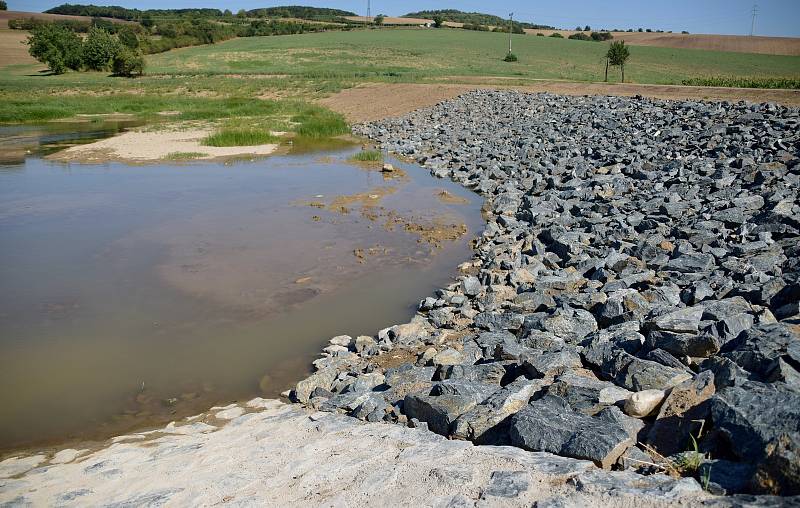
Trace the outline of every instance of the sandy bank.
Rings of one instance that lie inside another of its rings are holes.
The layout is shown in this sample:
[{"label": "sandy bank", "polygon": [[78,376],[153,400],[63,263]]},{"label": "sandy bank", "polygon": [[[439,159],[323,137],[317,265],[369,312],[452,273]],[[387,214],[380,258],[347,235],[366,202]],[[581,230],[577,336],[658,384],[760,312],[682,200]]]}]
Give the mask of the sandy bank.
[{"label": "sandy bank", "polygon": [[47,157],[52,160],[83,162],[121,161],[126,162],[154,162],[164,160],[209,160],[229,157],[253,155],[262,156],[271,154],[277,150],[279,145],[271,144],[248,146],[220,147],[204,146],[201,142],[215,130],[209,128],[193,128],[187,130],[165,131],[131,131],[88,144],[74,146]]},{"label": "sandy bank", "polygon": [[676,481],[663,476],[643,477],[629,473],[605,473],[588,462],[506,447],[475,447],[469,442],[448,440],[427,431],[383,424],[362,423],[355,419],[330,413],[312,413],[296,405],[287,405],[275,400],[256,399],[243,406],[232,405],[170,425],[159,431],[143,432],[111,440],[104,448],[89,452],[64,450],[49,458],[43,455],[0,462],[0,504],[35,505],[207,506],[223,503],[242,505],[409,506],[530,506],[538,501],[540,506],[689,506],[710,498],[693,479]]}]

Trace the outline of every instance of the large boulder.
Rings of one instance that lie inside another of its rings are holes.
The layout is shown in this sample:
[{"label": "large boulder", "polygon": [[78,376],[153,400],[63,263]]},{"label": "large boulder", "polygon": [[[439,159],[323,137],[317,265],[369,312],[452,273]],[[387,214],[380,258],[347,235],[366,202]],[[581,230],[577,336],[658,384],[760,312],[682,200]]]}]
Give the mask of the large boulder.
[{"label": "large boulder", "polygon": [[458,395],[445,395],[435,396],[424,393],[406,394],[403,403],[403,412],[409,419],[414,418],[426,423],[431,431],[447,437],[450,433],[451,424],[461,415],[477,405],[474,397]]},{"label": "large boulder", "polygon": [[567,402],[559,397],[549,395],[533,402],[512,417],[509,432],[512,444],[531,451],[544,451],[570,457],[592,460],[601,467],[609,469],[634,442],[625,430],[617,425],[573,411]]}]

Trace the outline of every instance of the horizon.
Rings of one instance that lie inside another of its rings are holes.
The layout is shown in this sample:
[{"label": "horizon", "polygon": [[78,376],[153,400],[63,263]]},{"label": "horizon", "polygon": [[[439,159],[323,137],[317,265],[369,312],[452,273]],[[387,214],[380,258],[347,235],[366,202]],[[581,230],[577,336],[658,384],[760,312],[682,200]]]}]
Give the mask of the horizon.
[{"label": "horizon", "polygon": [[[513,11],[517,21],[553,26],[563,30],[571,30],[578,26],[590,25],[594,29],[647,29],[679,32],[684,30],[698,34],[750,35],[754,1],[750,0],[708,0],[703,2],[679,0],[667,3],[650,3],[631,0],[619,0],[610,6],[590,0],[568,0],[542,3],[535,6],[521,0],[509,0],[495,3],[493,7],[484,7],[484,3],[473,0],[456,0],[449,2],[416,0],[403,3],[402,10],[389,1],[371,0],[371,13],[397,16],[425,10],[455,9],[467,12],[477,12],[506,17]],[[155,9],[214,8],[233,11],[292,5],[335,8],[362,15],[366,13],[367,0],[292,1],[276,2],[272,1],[242,0],[236,4],[224,3],[217,0],[172,0],[168,2],[157,2],[153,0],[114,0],[107,2],[74,2],[98,5],[113,5],[144,10]],[[792,0],[760,0],[758,5],[754,36],[800,37],[800,2]],[[65,3],[48,0],[8,0],[8,10],[41,12]]]}]

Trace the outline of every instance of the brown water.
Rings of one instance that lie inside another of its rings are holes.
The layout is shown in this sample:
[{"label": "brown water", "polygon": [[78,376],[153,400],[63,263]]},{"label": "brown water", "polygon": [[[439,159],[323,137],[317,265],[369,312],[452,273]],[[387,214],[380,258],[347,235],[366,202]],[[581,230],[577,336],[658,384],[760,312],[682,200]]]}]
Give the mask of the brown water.
[{"label": "brown water", "polygon": [[[54,163],[32,155],[21,163],[0,165],[0,450],[108,436],[202,411],[215,404],[261,395],[274,397],[304,376],[328,338],[340,334],[373,334],[382,327],[409,320],[419,299],[450,281],[456,265],[470,257],[468,242],[481,226],[478,198],[452,183],[434,179],[422,168],[392,160],[406,175],[387,179],[379,172],[345,162],[355,149],[272,157],[245,163],[204,163],[131,166],[120,164],[91,165]],[[466,205],[438,199],[442,189],[467,200]],[[466,235],[449,234],[466,225]]]}]

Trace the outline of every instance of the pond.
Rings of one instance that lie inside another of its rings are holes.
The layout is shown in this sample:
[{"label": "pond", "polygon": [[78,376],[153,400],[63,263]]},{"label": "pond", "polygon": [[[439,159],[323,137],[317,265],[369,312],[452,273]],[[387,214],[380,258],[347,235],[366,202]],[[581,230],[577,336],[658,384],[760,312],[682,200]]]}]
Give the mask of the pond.
[{"label": "pond", "polygon": [[432,178],[423,168],[389,158],[397,170],[390,173],[348,160],[360,147],[308,150],[249,161],[165,163],[142,165],[60,163],[41,157],[54,147],[108,135],[125,126],[113,125],[80,130],[19,128],[0,131],[0,145],[8,154],[25,142],[24,157],[0,162],[0,450],[97,439],[199,413],[214,405],[256,396],[275,397],[309,373],[310,364],[332,335],[374,335],[378,329],[410,319],[420,299],[451,281],[457,265],[471,257],[469,241],[482,227],[479,198],[453,183]]}]

